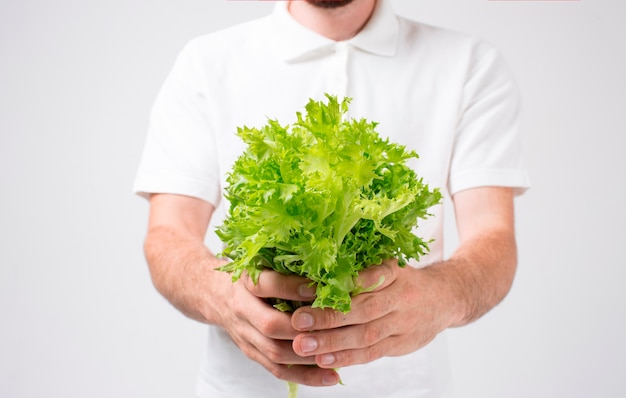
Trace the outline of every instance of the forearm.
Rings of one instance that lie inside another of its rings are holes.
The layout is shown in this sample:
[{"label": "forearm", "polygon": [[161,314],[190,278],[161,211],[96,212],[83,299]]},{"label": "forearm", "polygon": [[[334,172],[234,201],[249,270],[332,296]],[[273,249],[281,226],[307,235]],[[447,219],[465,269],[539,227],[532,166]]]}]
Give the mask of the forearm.
[{"label": "forearm", "polygon": [[202,241],[192,235],[168,226],[158,226],[150,229],[144,243],[144,250],[154,286],[168,301],[189,318],[205,323],[218,323],[218,313],[212,304],[215,300],[206,300],[209,294],[215,296],[222,293],[222,290],[231,285],[230,278],[227,274],[214,270],[225,261],[217,258],[209,251]]},{"label": "forearm", "polygon": [[451,311],[450,327],[456,327],[468,324],[479,318],[503,300],[510,290],[516,270],[517,260],[516,246],[514,235],[511,231],[496,230],[490,233],[475,237],[463,243],[455,252],[449,260],[433,265],[429,270],[440,282],[442,304],[447,306]]}]

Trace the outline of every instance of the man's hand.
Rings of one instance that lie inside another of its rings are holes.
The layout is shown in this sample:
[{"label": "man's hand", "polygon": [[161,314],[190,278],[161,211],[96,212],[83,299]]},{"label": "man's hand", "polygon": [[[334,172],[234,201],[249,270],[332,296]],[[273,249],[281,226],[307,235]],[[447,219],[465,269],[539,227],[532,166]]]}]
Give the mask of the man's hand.
[{"label": "man's hand", "polygon": [[409,267],[399,268],[395,261],[390,260],[361,272],[358,284],[363,287],[375,286],[380,277],[384,276],[384,282],[372,292],[364,293],[353,298],[351,311],[347,313],[303,307],[294,312],[291,320],[293,328],[301,332],[293,340],[294,351],[299,355],[308,357],[314,354],[317,365],[324,368],[335,368],[370,362],[383,356],[395,356],[407,354],[424,346],[443,330],[449,327],[463,325],[477,319],[502,300],[510,288],[516,268],[516,253],[513,223],[513,203],[511,190],[505,188],[483,187],[460,192],[454,198],[460,244],[451,259],[419,269]]},{"label": "man's hand", "polygon": [[154,194],[150,200],[150,219],[144,249],[154,284],[158,291],[186,316],[201,322],[220,325],[226,330],[245,355],[259,363],[278,378],[306,385],[316,386],[333,385],[339,382],[339,377],[334,370],[309,366],[316,362],[313,356],[297,356],[292,349],[292,340],[298,333],[291,325],[290,315],[280,312],[264,301],[266,296],[307,302],[314,300],[314,290],[308,287],[308,280],[297,276],[285,276],[269,270],[262,273],[256,286],[246,275],[233,285],[230,274],[215,270],[226,261],[216,258],[204,244],[204,236],[214,209],[208,202],[191,197],[167,194]]},{"label": "man's hand", "polygon": [[211,205],[198,199],[173,195],[154,195],[151,199],[150,225],[145,244],[145,250],[155,287],[179,310],[193,319],[222,326],[246,355],[259,363],[278,378],[306,385],[319,386],[336,384],[340,380],[333,368],[368,362],[383,356],[402,355],[416,350],[428,343],[443,329],[464,324],[476,319],[498,303],[508,292],[514,275],[516,260],[511,190],[502,188],[480,188],[460,192],[454,198],[460,237],[460,246],[450,260],[419,269],[398,267],[393,260],[362,272],[358,282],[361,287],[375,286],[383,275],[385,280],[375,290],[355,297],[349,314],[303,307],[290,316],[266,304],[263,298],[272,297],[302,301],[313,301],[312,291],[307,289],[308,280],[295,276],[284,276],[272,271],[264,271],[256,286],[246,276],[233,285],[229,274],[214,270],[225,261],[218,259],[203,245],[204,235],[214,209]]},{"label": "man's hand", "polygon": [[273,271],[268,270],[262,272],[256,286],[246,274],[232,286],[229,296],[225,299],[224,308],[219,313],[219,323],[229,334],[233,340],[247,357],[261,364],[277,378],[311,386],[333,385],[339,382],[339,377],[333,369],[322,369],[310,366],[315,364],[315,357],[311,355],[297,355],[292,348],[292,341],[298,333],[291,325],[291,314],[280,312],[265,302],[264,298],[279,298],[298,301],[313,301],[316,290],[308,286],[310,281],[302,277],[282,275]]},{"label": "man's hand", "polygon": [[346,314],[335,311],[302,307],[293,314],[292,321],[293,327],[301,332],[293,341],[294,351],[299,355],[308,357],[314,354],[317,365],[324,368],[336,368],[369,362],[384,356],[397,356],[410,353],[426,345],[440,332],[449,326],[454,316],[454,305],[445,301],[445,285],[431,269],[400,268],[395,260],[389,260],[378,266],[371,267],[360,274],[358,285],[364,287],[373,286],[384,276],[384,282],[373,291],[361,294],[353,298],[351,311]]}]

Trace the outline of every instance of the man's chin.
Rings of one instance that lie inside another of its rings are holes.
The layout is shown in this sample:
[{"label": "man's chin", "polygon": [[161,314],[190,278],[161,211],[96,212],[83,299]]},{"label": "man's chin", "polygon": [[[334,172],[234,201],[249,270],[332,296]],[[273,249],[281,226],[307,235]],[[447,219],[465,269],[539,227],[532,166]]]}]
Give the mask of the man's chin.
[{"label": "man's chin", "polygon": [[353,0],[306,0],[308,3],[316,7],[330,9],[335,8],[339,8],[347,5],[353,2]]}]

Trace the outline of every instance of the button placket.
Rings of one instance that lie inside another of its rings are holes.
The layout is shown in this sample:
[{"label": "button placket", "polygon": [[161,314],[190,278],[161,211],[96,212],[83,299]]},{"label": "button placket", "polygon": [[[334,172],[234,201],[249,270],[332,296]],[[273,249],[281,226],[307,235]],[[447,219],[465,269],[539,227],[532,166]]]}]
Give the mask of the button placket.
[{"label": "button placket", "polygon": [[348,75],[349,53],[350,51],[348,42],[337,42],[335,45],[335,52],[333,55],[330,67],[329,86],[331,90],[330,94],[337,95],[340,100],[347,95],[348,83]]}]

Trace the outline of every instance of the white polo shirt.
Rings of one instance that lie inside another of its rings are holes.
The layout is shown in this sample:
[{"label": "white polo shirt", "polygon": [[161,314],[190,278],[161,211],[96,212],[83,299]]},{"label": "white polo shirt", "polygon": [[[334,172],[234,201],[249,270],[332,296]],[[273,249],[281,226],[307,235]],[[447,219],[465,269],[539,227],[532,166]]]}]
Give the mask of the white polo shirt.
[{"label": "white polo shirt", "polygon": [[[431,187],[440,187],[445,195],[480,186],[506,186],[522,191],[530,184],[523,163],[517,122],[519,106],[518,93],[506,67],[496,50],[479,40],[396,16],[386,0],[379,0],[375,11],[367,25],[357,36],[345,42],[335,42],[306,29],[291,18],[284,2],[277,2],[273,15],[194,39],[180,53],[154,104],[148,136],[134,188],[138,194],[171,193],[206,199],[217,207],[213,225],[220,225],[226,205],[222,193],[228,171],[244,147],[235,133],[238,126],[263,126],[269,117],[284,124],[294,121],[296,112],[302,111],[309,98],[322,100],[325,93],[352,97],[349,116],[379,122],[379,134],[418,152],[420,158],[411,164]],[[447,370],[444,342],[439,338],[428,346],[407,356],[381,359],[369,364],[343,368],[340,372],[345,385],[325,388],[300,387],[300,398],[319,397],[440,397],[447,386]],[[274,398],[286,396],[285,382],[276,379],[261,366],[247,359],[220,328],[209,325],[209,336],[198,383],[198,396],[217,398],[269,397]],[[443,206],[431,210],[434,216],[420,225],[418,235],[433,240],[430,254],[422,259],[420,266],[443,258]],[[209,231],[208,245],[216,251],[218,242]]]}]

